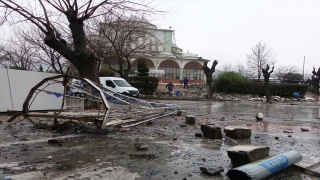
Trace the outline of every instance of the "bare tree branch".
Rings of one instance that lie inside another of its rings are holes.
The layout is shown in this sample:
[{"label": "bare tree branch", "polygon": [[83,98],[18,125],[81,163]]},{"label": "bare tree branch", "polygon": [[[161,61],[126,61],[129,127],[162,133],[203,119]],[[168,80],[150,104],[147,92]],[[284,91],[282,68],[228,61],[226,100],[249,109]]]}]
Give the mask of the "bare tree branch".
[{"label": "bare tree branch", "polygon": [[282,79],[284,76],[285,75],[291,73],[298,73],[299,70],[297,66],[293,65],[283,65],[278,67],[277,67],[275,71],[275,74],[278,79]]},{"label": "bare tree branch", "polygon": [[[88,40],[88,44],[93,52],[98,55],[105,64],[107,64],[108,68],[118,73],[122,78],[127,78],[132,68],[132,59],[141,55],[147,52],[149,53],[158,53],[163,48],[161,44],[155,35],[155,31],[148,27],[154,26],[148,22],[144,18],[133,16],[131,17],[123,15],[118,14],[114,16],[110,15],[103,18],[103,24],[99,21],[93,21],[91,26],[90,26],[93,32],[99,32],[99,36],[91,36],[94,37]],[[145,47],[155,47],[158,45],[158,51],[156,47],[154,51],[149,50]],[[112,63],[117,62],[116,66]]]},{"label": "bare tree branch", "polygon": [[251,54],[247,55],[247,62],[248,68],[249,68],[256,71],[257,72],[256,74],[258,77],[258,81],[260,81],[262,67],[266,66],[268,64],[273,64],[273,65],[277,62],[276,57],[277,56],[273,53],[271,48],[261,42],[259,42],[256,46],[251,49]]},{"label": "bare tree branch", "polygon": [[[21,23],[28,22],[34,25],[44,33],[44,41],[46,45],[57,52],[71,62],[79,72],[81,76],[88,78],[95,81],[98,81],[98,70],[97,66],[100,62],[87,45],[87,36],[84,28],[86,20],[90,20],[99,19],[99,16],[106,15],[112,15],[114,16],[124,14],[138,15],[141,16],[148,14],[150,15],[164,13],[149,6],[150,4],[144,2],[140,3],[127,0],[89,0],[85,1],[71,0],[42,0],[34,1],[33,7],[32,5],[26,6],[24,5],[29,2],[22,1],[18,3],[14,0],[0,0],[1,13],[4,13],[2,20],[11,23]],[[117,56],[121,59],[121,64],[125,64],[125,62],[129,62],[128,58],[133,57],[128,55],[131,53],[128,48],[127,54],[123,54],[116,52]]]}]

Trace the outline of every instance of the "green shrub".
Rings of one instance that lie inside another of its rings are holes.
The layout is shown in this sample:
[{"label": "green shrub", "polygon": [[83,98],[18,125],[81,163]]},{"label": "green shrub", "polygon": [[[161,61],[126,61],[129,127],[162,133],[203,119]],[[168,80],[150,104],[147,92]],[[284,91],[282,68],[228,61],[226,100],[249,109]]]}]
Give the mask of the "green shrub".
[{"label": "green shrub", "polygon": [[[248,81],[249,82],[243,82],[226,84],[222,86],[216,84],[218,92],[234,93],[241,94],[253,94],[261,96],[265,96],[265,84],[261,82],[260,83]],[[275,84],[271,83],[269,84],[270,90],[270,94],[275,96],[288,97],[292,97],[294,93],[295,92],[299,92],[303,96],[307,91],[308,87],[307,85],[297,84],[289,84],[283,83]]]},{"label": "green shrub", "polygon": [[138,89],[141,94],[150,95],[157,89],[159,82],[159,78],[155,77],[136,76],[135,76],[133,77],[128,77],[128,79],[127,79],[130,84]]},{"label": "green shrub", "polygon": [[137,64],[137,71],[138,71],[137,75],[140,76],[148,76],[149,74],[149,69],[146,63],[146,60],[143,58],[138,58],[137,61],[138,61]]},{"label": "green shrub", "polygon": [[115,72],[113,70],[103,67],[101,67],[98,73],[99,75],[99,77],[114,77],[115,76]]},{"label": "green shrub", "polygon": [[245,77],[240,75],[240,74],[233,72],[226,72],[222,74],[221,74],[217,77],[216,84],[215,82],[218,91],[228,92],[232,92],[237,90],[238,84],[241,83],[248,82],[249,80]]},{"label": "green shrub", "polygon": [[308,86],[307,85],[299,84],[293,84],[282,83],[278,84],[270,84],[270,93],[273,95],[281,96],[286,97],[292,97],[295,91],[296,92],[300,92],[300,93],[302,96],[307,92],[308,88]]}]

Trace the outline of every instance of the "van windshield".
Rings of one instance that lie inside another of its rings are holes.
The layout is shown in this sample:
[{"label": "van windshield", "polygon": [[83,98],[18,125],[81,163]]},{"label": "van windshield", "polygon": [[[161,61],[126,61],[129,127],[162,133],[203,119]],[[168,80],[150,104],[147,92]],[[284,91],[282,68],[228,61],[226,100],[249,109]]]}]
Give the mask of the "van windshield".
[{"label": "van windshield", "polygon": [[113,80],[116,85],[120,87],[131,87],[131,85],[127,82],[123,80]]}]

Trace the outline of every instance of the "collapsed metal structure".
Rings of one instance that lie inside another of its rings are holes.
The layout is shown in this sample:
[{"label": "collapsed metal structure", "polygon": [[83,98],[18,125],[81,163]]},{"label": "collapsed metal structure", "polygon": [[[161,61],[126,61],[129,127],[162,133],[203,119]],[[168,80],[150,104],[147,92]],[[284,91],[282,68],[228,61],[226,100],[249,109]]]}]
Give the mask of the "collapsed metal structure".
[{"label": "collapsed metal structure", "polygon": [[[175,111],[180,109],[180,106],[175,105],[151,102],[114,92],[105,88],[100,84],[94,82],[88,79],[69,75],[59,75],[45,78],[37,84],[31,89],[24,102],[22,112],[17,112],[7,121],[11,122],[18,117],[23,116],[23,120],[25,119],[35,126],[41,121],[53,122],[54,126],[65,121],[76,121],[80,123],[100,129],[105,129],[109,126],[128,127],[136,125],[175,113]],[[38,111],[31,110],[32,104],[39,93],[45,93],[48,95],[54,95],[58,98],[61,98],[61,109]],[[66,108],[66,99],[76,99],[81,100],[85,107],[94,107],[94,109],[72,112],[72,108]],[[63,92],[53,92],[46,89],[53,84],[61,84],[63,87]],[[82,96],[74,96],[70,90],[72,89],[81,92]],[[74,82],[81,82],[80,86]],[[110,115],[112,110],[114,110],[113,115]],[[12,112],[8,110],[8,114],[12,114]],[[122,111],[118,113],[117,111]]]}]

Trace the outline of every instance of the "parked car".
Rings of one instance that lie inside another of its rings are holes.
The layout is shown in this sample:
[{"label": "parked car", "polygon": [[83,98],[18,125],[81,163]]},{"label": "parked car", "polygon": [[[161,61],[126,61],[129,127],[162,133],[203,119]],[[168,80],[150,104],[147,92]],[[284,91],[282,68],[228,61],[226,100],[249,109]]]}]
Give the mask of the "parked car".
[{"label": "parked car", "polygon": [[138,89],[129,84],[125,79],[117,77],[100,77],[100,82],[103,86],[104,87],[109,90],[114,92],[123,94],[139,98],[139,93]]}]

